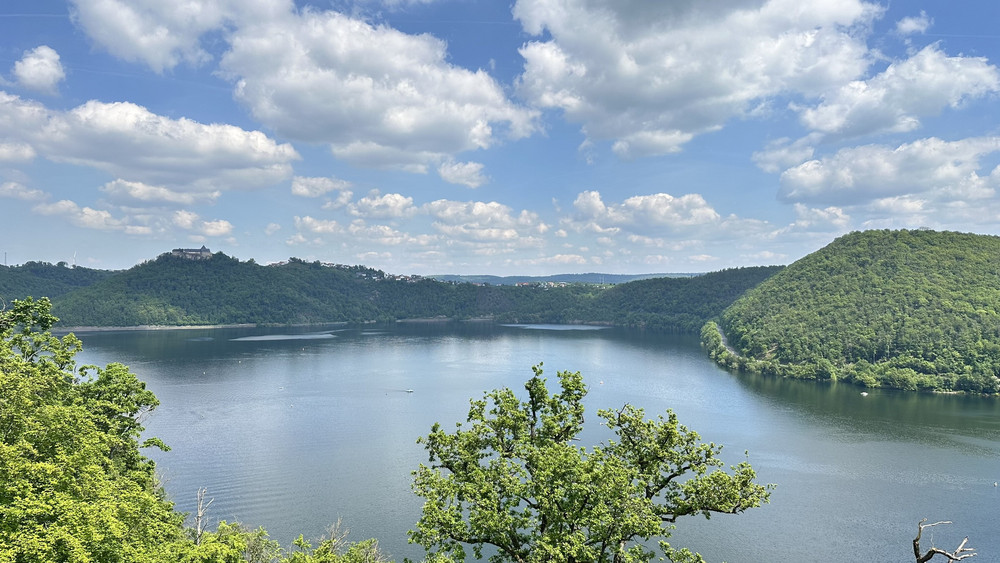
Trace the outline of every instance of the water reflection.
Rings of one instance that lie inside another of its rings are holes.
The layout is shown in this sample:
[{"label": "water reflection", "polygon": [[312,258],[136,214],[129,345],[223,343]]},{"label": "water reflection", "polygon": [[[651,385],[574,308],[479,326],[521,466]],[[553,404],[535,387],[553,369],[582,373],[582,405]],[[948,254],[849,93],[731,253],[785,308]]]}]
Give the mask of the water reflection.
[{"label": "water reflection", "polygon": [[[420,499],[410,493],[410,471],[427,458],[414,440],[436,422],[464,421],[469,399],[500,386],[521,390],[533,364],[543,361],[550,381],[559,369],[581,370],[591,390],[586,400],[590,423],[596,409],[637,403],[651,416],[670,408],[707,440],[724,444],[727,462],[739,462],[745,449],[763,481],[779,483],[770,505],[740,516],[681,521],[675,539],[715,561],[840,560],[845,549],[863,550],[873,561],[905,561],[917,521],[924,517],[956,521],[951,530],[935,530],[939,546],[968,534],[984,560],[1000,559],[1000,539],[994,524],[1000,517],[1000,491],[991,485],[1000,478],[1000,405],[997,400],[975,397],[913,394],[872,390],[863,398],[860,388],[727,373],[706,359],[695,336],[620,330],[534,330],[474,323],[410,323],[353,329],[340,326],[120,332],[80,334],[85,346],[80,363],[124,362],[141,376],[162,401],[147,428],[174,448],[170,453],[153,453],[179,510],[191,511],[196,489],[205,485],[216,499],[212,516],[264,526],[285,545],[300,533],[315,538],[341,516],[357,539],[374,536],[396,557],[420,558],[422,550],[406,544],[406,532],[419,517]],[[599,425],[588,424],[581,445],[606,439]]]}]

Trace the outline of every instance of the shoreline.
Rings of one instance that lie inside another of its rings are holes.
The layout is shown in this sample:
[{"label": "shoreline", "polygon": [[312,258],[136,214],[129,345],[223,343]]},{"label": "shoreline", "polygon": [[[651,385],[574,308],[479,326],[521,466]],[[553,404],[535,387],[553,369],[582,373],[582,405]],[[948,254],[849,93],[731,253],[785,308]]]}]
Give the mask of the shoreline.
[{"label": "shoreline", "polygon": [[223,329],[279,327],[283,326],[292,327],[326,326],[335,325],[348,325],[344,322],[332,322],[330,323],[305,323],[272,325],[252,323],[204,325],[144,325],[122,326],[87,326],[65,327],[53,327],[52,333],[103,332],[136,331],[188,330],[205,329]]}]

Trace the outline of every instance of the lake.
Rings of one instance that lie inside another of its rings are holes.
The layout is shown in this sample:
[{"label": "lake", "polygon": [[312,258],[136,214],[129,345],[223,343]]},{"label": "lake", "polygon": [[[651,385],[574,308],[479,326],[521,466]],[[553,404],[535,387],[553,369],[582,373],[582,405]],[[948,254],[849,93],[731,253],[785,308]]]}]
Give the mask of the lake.
[{"label": "lake", "polygon": [[437,421],[447,427],[466,418],[469,400],[500,386],[522,391],[533,365],[542,362],[553,390],[558,370],[581,371],[591,391],[586,399],[588,424],[580,445],[604,440],[595,410],[633,403],[653,415],[673,409],[683,423],[707,440],[724,445],[723,458],[731,464],[742,460],[746,451],[762,482],[777,483],[770,504],[741,515],[682,519],[669,542],[701,552],[709,561],[912,561],[911,543],[921,518],[955,522],[926,530],[924,544],[953,550],[966,534],[984,561],[1000,560],[1000,440],[1000,401],[991,398],[912,394],[874,389],[862,397],[861,388],[733,374],[707,360],[695,336],[558,326],[500,326],[487,323],[400,323],[389,326],[171,330],[80,333],[85,346],[78,363],[125,362],[156,393],[162,404],[146,422],[147,435],[161,437],[173,450],[151,452],[168,492],[181,511],[193,511],[197,488],[206,487],[213,502],[208,518],[262,526],[286,547],[300,533],[313,540],[340,518],[355,541],[374,536],[395,559],[422,557],[422,548],[406,544],[407,532],[419,518],[421,499],[410,492],[411,471],[428,458],[415,441]]}]

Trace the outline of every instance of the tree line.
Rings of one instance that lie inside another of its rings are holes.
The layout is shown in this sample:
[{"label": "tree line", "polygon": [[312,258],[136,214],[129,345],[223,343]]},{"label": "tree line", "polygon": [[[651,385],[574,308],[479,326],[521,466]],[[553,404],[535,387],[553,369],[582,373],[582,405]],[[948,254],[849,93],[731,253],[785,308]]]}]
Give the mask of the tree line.
[{"label": "tree line", "polygon": [[263,266],[217,253],[207,260],[190,260],[166,254],[125,271],[103,273],[100,278],[80,269],[48,265],[47,272],[59,273],[70,280],[56,293],[44,293],[52,287],[40,276],[35,283],[4,284],[5,279],[31,280],[30,269],[0,271],[0,298],[11,299],[45,295],[53,298],[53,310],[61,319],[61,326],[131,326],[150,325],[291,324],[386,321],[420,318],[490,318],[499,322],[590,323],[690,332],[696,332],[705,321],[719,315],[736,297],[781,269],[777,267],[738,268],[691,277],[646,279],[617,285],[591,284],[538,284],[527,287],[443,282],[427,278],[402,278],[363,266],[337,267],[295,259],[278,266]]}]

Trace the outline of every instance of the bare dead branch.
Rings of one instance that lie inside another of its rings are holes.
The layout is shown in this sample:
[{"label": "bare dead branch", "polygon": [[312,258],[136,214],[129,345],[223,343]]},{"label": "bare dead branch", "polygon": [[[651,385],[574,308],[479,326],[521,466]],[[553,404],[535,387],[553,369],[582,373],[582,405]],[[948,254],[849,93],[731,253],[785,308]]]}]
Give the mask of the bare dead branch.
[{"label": "bare dead branch", "polygon": [[204,503],[204,499],[207,492],[207,488],[199,488],[197,492],[197,505],[195,519],[195,537],[194,539],[195,545],[200,545],[200,541],[204,531],[203,525],[204,517],[210,505],[214,502],[214,498],[210,499],[207,503]]},{"label": "bare dead branch", "polygon": [[968,541],[968,537],[964,538],[957,548],[952,553],[939,548],[933,547],[921,554],[920,542],[924,528],[935,526],[942,524],[951,524],[951,521],[941,521],[930,524],[924,524],[928,520],[925,518],[918,523],[918,532],[913,541],[913,550],[916,563],[926,563],[932,559],[935,555],[942,555],[950,561],[958,561],[976,556],[974,548],[966,547]]}]

